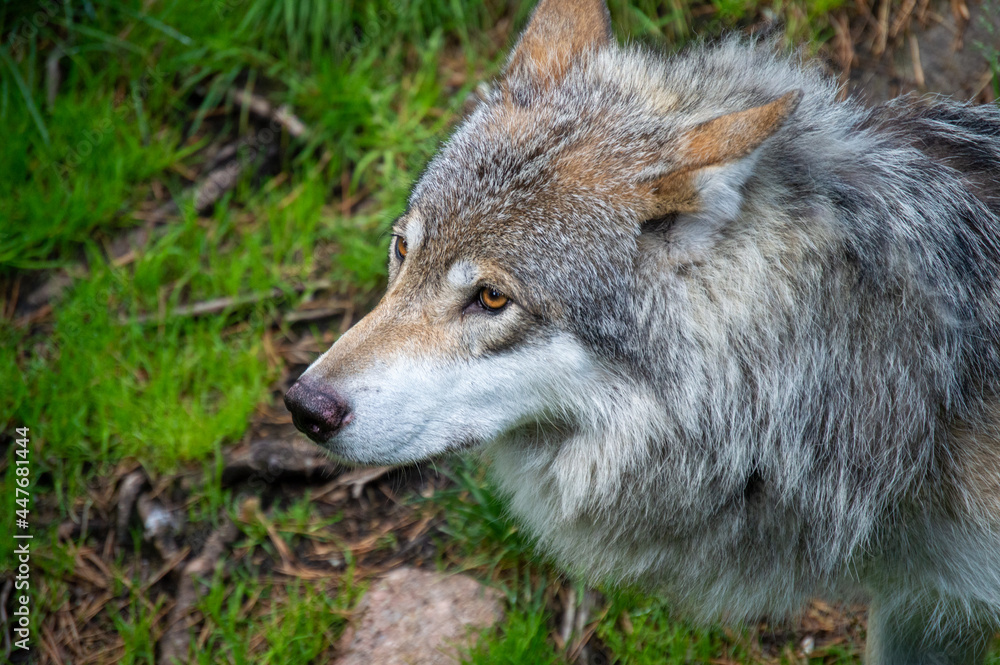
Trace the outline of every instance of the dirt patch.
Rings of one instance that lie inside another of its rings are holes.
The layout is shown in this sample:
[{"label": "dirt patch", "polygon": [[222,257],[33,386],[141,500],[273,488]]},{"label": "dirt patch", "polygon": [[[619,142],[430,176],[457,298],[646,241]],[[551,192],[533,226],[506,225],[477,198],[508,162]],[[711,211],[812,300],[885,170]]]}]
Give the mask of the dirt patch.
[{"label": "dirt patch", "polygon": [[871,103],[879,103],[903,94],[936,93],[981,103],[993,102],[995,95],[993,81],[996,54],[1000,44],[1000,4],[996,0],[935,2],[924,0],[906,0],[900,3],[881,1],[870,4],[857,3],[857,11],[851,18],[842,13],[837,22],[837,35],[831,44],[831,51],[850,94]]}]

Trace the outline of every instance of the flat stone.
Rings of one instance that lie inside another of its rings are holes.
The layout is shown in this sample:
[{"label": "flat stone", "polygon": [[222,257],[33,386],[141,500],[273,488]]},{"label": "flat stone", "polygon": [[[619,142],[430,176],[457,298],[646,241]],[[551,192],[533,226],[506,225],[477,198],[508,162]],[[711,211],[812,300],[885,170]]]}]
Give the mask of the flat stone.
[{"label": "flat stone", "polygon": [[500,593],[465,575],[448,575],[407,567],[392,570],[372,586],[361,603],[358,614],[342,641],[342,655],[335,661],[335,665],[458,665],[463,648],[470,646],[478,631],[496,624],[503,616]]}]

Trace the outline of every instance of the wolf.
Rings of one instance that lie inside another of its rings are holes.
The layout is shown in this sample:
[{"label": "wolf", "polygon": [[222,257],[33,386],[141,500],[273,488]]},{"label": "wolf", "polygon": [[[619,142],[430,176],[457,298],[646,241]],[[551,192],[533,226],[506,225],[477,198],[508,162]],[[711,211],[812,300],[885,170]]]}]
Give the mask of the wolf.
[{"label": "wolf", "polygon": [[495,86],[429,163],[392,230],[387,291],[378,306],[309,367],[284,398],[298,428],[351,465],[406,464],[458,449],[480,453],[514,514],[567,569],[591,579],[648,586],[697,618],[734,620],[794,612],[812,597],[870,601],[866,659],[874,665],[981,663],[1000,620],[1000,108],[908,97],[871,108],[838,99],[838,87],[815,66],[746,38],[729,38],[667,56],[642,45],[617,45],[603,0],[540,0]]}]

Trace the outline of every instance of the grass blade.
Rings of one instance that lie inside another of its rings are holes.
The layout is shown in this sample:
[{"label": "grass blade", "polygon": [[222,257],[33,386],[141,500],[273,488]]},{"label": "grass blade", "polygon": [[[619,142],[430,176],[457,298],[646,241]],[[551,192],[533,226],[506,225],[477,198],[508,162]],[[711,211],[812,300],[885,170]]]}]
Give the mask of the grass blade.
[{"label": "grass blade", "polygon": [[191,45],[194,43],[191,38],[181,33],[172,27],[144,12],[138,12],[127,7],[119,3],[112,3],[109,5],[114,7],[119,11],[125,14],[145,23],[154,29],[172,38],[185,45]]},{"label": "grass blade", "polygon": [[0,48],[0,59],[9,70],[23,97],[26,105],[46,146],[50,146],[50,138],[45,123],[40,114],[34,100],[30,90],[17,67],[16,63],[12,60],[7,50],[6,45]]}]

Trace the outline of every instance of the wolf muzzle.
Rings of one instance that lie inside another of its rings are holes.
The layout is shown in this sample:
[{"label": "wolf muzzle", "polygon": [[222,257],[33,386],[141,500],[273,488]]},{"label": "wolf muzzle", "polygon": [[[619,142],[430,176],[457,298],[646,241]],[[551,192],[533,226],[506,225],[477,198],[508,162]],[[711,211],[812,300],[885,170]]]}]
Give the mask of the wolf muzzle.
[{"label": "wolf muzzle", "polygon": [[344,426],[350,423],[354,416],[347,401],[338,393],[328,388],[311,384],[306,378],[302,378],[293,385],[284,396],[285,405],[291,413],[295,427],[317,443],[326,443]]}]

